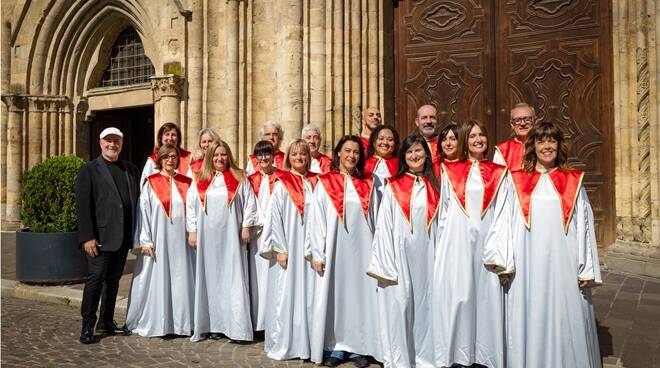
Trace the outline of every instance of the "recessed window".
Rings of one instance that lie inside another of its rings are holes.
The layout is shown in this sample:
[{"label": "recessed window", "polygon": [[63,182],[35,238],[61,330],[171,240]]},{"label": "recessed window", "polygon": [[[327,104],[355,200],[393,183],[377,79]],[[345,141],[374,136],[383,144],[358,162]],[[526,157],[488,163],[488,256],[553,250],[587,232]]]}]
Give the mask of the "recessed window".
[{"label": "recessed window", "polygon": [[108,66],[103,75],[99,83],[99,87],[118,86],[124,86],[149,82],[149,77],[155,75],[155,70],[149,58],[145,55],[143,45],[139,36],[133,27],[129,27],[120,34],[112,47],[110,59]]}]

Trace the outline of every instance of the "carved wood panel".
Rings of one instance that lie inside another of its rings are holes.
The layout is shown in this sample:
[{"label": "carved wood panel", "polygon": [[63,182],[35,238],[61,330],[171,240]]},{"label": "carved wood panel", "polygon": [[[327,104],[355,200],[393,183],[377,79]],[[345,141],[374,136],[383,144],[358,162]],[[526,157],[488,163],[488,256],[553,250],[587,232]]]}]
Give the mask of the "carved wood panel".
[{"label": "carved wood panel", "polygon": [[435,105],[442,125],[449,121],[463,122],[473,117],[489,125],[491,142],[504,140],[510,136],[509,109],[517,102],[525,101],[535,106],[540,118],[561,124],[571,138],[570,165],[586,172],[585,183],[595,212],[597,236],[601,246],[612,244],[615,234],[613,170],[612,107],[612,88],[611,3],[605,0],[423,0],[419,1],[399,1],[395,10],[395,122],[402,135],[415,130],[414,121],[416,110],[420,105],[428,103]]},{"label": "carved wood panel", "polygon": [[444,125],[450,121],[463,121],[469,118],[475,118],[485,121],[492,120],[493,110],[493,79],[488,76],[493,74],[494,66],[492,59],[492,4],[488,1],[442,0],[444,1],[426,0],[424,1],[400,1],[395,12],[396,64],[395,89],[396,93],[395,116],[395,123],[401,134],[406,134],[415,130],[414,120],[418,107],[425,104],[431,104],[437,107],[440,124]]},{"label": "carved wood panel", "polygon": [[613,142],[611,131],[613,117],[611,109],[612,101],[612,58],[611,39],[610,2],[602,0],[506,0],[497,6],[496,57],[496,93],[500,109],[498,116],[498,139],[503,139],[511,133],[505,123],[509,117],[509,107],[520,101],[525,101],[536,107],[538,116],[542,119],[560,124],[571,141],[569,158],[571,166],[586,172],[585,183],[596,216],[596,232],[600,247],[613,243],[615,234],[614,199]]}]

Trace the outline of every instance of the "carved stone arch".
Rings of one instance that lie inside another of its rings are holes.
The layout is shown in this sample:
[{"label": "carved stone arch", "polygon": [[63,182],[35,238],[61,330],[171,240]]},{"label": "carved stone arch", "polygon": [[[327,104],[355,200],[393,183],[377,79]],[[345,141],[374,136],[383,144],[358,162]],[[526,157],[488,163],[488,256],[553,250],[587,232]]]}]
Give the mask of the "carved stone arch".
[{"label": "carved stone arch", "polygon": [[[39,86],[39,93],[44,92],[44,85],[51,94],[65,95],[71,98],[82,95],[89,86],[87,81],[92,73],[87,73],[97,65],[91,65],[92,57],[99,47],[112,43],[118,34],[129,25],[136,29],[142,41],[146,54],[154,65],[159,65],[161,59],[155,42],[149,35],[157,35],[145,8],[142,4],[143,0],[117,0],[86,2],[77,0],[58,3],[48,9],[44,16],[44,26],[38,32],[33,48],[43,46],[47,52],[34,54],[34,58],[30,62],[34,72],[28,72],[29,84],[33,86]],[[57,18],[57,23],[51,20]]]}]

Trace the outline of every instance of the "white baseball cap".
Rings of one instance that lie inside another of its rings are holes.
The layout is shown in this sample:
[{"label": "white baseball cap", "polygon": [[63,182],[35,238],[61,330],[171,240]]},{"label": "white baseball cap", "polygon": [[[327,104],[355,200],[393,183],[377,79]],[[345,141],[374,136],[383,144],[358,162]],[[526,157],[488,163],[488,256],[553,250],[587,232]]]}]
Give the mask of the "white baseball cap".
[{"label": "white baseball cap", "polygon": [[114,127],[110,127],[105,129],[100,133],[99,138],[103,139],[105,137],[109,135],[116,135],[122,138],[123,138],[123,133],[117,128]]}]

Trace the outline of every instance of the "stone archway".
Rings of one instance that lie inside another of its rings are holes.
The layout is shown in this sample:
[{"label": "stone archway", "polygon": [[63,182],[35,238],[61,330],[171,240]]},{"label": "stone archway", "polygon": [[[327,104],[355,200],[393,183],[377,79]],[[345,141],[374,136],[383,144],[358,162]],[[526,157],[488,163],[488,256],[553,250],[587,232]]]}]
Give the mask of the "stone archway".
[{"label": "stone archway", "polygon": [[[15,49],[10,55],[13,67],[6,74],[12,78],[12,88],[3,88],[2,98],[8,108],[3,111],[3,119],[6,123],[6,159],[3,163],[3,173],[7,180],[3,185],[3,218],[6,224],[18,224],[20,208],[20,176],[23,171],[51,156],[63,154],[75,154],[89,159],[89,89],[95,85],[102,72],[104,61],[115,38],[127,25],[135,28],[143,42],[146,53],[161,74],[165,56],[159,21],[154,19],[153,3],[147,0],[109,0],[99,1],[65,0],[50,3],[42,8],[29,2],[17,4],[11,25],[12,33],[7,46]],[[150,84],[146,91],[159,112],[166,111],[179,123],[181,77],[155,77],[151,84],[156,87],[156,102]],[[178,11],[187,16],[181,8],[173,2],[165,7],[170,13]],[[160,93],[162,84],[166,86],[165,93]],[[173,79],[175,88],[170,88]]]}]

